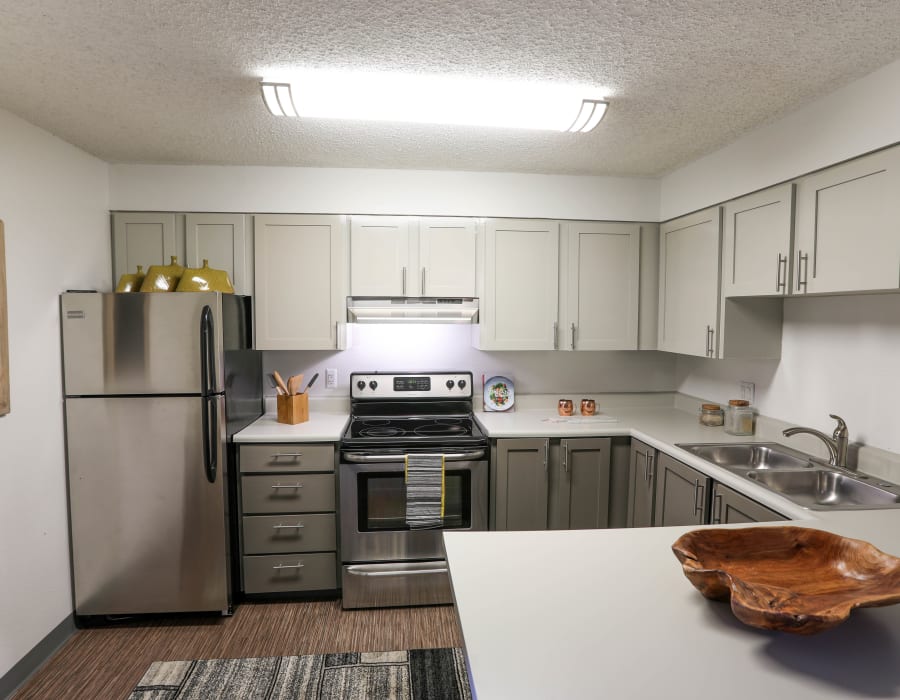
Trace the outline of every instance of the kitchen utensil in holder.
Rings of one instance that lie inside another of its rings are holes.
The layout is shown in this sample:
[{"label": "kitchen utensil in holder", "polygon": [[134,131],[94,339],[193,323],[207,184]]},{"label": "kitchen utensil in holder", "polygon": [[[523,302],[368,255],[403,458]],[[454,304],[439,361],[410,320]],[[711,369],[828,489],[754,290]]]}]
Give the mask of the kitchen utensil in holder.
[{"label": "kitchen utensil in holder", "polygon": [[309,408],[308,393],[292,395],[276,395],[276,401],[277,411],[276,418],[277,422],[291,425],[309,421]]}]

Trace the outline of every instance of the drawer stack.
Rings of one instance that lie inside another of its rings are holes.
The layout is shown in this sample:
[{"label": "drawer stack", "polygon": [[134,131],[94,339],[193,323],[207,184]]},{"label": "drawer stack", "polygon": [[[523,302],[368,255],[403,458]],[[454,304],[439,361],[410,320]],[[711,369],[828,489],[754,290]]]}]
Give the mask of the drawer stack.
[{"label": "drawer stack", "polygon": [[337,587],[337,549],[335,500],[335,450],[332,444],[293,444],[241,445],[239,455],[240,474],[239,491],[241,530],[241,576],[243,592],[248,595],[257,594],[335,591]]}]

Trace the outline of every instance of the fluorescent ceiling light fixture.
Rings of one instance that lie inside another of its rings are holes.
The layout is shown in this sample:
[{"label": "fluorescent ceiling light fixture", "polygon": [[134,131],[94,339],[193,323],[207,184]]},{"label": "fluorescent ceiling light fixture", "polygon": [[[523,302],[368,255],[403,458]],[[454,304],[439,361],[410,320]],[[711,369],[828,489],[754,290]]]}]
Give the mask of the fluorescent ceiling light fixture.
[{"label": "fluorescent ceiling light fixture", "polygon": [[304,71],[287,80],[262,80],[261,85],[264,102],[272,115],[310,118],[423,123],[542,130],[585,133],[591,131],[603,117],[608,106],[600,89],[583,86],[484,80],[454,77],[362,72]]}]

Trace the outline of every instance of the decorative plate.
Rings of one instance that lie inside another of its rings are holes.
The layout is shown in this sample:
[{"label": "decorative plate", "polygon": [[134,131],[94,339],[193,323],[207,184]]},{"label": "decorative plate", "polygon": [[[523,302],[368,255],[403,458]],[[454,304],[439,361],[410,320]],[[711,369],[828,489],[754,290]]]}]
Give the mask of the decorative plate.
[{"label": "decorative plate", "polygon": [[506,411],[513,407],[515,399],[515,395],[513,382],[508,378],[501,376],[495,376],[485,382],[484,391],[484,398],[485,410],[496,411]]},{"label": "decorative plate", "polygon": [[730,601],[732,611],[739,620],[750,626],[807,635],[817,633],[844,622],[853,608],[885,606],[900,602],[900,560],[882,552],[869,543],[810,528],[783,526],[733,529],[704,529],[687,532],[672,545],[673,552],[682,564],[685,575],[706,598]]}]

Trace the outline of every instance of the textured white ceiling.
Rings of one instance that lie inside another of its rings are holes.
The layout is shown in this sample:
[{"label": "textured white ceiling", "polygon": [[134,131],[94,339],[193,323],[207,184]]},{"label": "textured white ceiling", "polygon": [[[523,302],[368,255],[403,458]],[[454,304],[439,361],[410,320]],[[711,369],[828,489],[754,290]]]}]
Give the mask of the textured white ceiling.
[{"label": "textured white ceiling", "polygon": [[[0,106],[110,162],[241,164],[471,170],[657,176],[728,143],[745,132],[900,57],[900,0],[591,0],[458,0],[378,0],[319,2],[308,0],[0,0]],[[296,66],[373,69],[590,83],[609,88],[611,107],[598,129],[586,135],[427,126],[291,120],[268,115],[257,85],[265,70]]]}]

